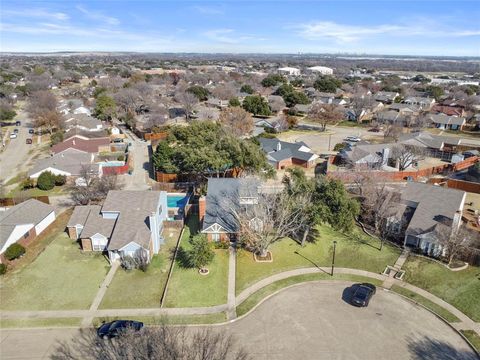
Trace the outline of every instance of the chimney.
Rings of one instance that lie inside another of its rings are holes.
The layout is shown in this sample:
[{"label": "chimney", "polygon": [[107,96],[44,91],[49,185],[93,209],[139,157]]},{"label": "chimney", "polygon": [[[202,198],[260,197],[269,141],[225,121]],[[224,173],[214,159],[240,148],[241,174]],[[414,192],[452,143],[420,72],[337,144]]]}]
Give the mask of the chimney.
[{"label": "chimney", "polygon": [[279,140],[276,145],[276,151],[280,151],[282,147],[281,144],[281,143]]},{"label": "chimney", "polygon": [[199,199],[198,206],[199,219],[200,223],[202,223],[205,215],[206,209],[206,198],[205,196],[201,196]]}]

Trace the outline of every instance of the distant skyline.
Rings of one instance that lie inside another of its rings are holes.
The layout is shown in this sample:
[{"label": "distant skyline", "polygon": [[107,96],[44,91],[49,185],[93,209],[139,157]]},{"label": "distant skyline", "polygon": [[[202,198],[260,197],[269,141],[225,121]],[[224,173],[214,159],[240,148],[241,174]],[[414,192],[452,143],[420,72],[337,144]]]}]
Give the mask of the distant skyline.
[{"label": "distant skyline", "polygon": [[341,1],[129,1],[18,1],[2,0],[0,11],[0,51],[7,52],[107,51],[225,53],[329,53],[448,56],[480,56],[480,4],[476,1]]}]

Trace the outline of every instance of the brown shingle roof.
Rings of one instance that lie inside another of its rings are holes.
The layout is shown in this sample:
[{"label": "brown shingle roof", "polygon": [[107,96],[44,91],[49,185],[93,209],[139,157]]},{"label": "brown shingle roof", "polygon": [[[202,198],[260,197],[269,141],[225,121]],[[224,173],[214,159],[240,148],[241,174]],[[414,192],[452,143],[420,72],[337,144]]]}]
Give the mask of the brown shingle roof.
[{"label": "brown shingle roof", "polygon": [[110,139],[107,137],[89,139],[76,135],[67,139],[62,142],[52,146],[51,151],[56,154],[60,152],[64,151],[69,148],[73,148],[82,151],[90,153],[96,153],[99,151],[99,147],[107,145],[110,143]]}]

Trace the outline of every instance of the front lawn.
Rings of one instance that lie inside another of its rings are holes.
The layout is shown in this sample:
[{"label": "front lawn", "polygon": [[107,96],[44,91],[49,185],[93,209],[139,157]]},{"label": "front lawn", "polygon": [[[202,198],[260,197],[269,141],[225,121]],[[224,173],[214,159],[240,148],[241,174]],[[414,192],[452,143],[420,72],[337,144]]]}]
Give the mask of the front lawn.
[{"label": "front lawn", "polygon": [[[228,250],[224,249],[216,249],[214,260],[206,267],[210,270],[208,275],[200,275],[198,269],[182,267],[182,261],[181,256],[177,256],[176,262],[173,271],[168,287],[167,295],[165,303],[165,307],[197,307],[210,306],[224,304],[227,302],[228,279]],[[194,214],[189,218],[183,234],[180,246],[185,250],[189,249],[191,245],[189,242],[190,235],[195,235],[198,231],[198,217]]]},{"label": "front lawn", "polygon": [[455,272],[436,262],[420,257],[411,255],[402,268],[406,273],[404,278],[407,282],[424,289],[450,303],[475,321],[480,322],[480,268],[471,266],[464,270]]},{"label": "front lawn", "polygon": [[45,249],[32,263],[4,275],[0,286],[1,310],[55,310],[78,309],[88,309],[100,286],[109,268],[108,263],[101,254],[83,253],[76,242],[73,241],[62,231],[53,240]]},{"label": "front lawn", "polygon": [[236,288],[237,295],[247,287],[262,279],[274,274],[289,270],[307,267],[331,267],[333,248],[333,240],[337,240],[335,266],[365,270],[381,274],[387,265],[393,265],[401,252],[398,248],[386,244],[382,251],[378,251],[379,241],[361,233],[359,229],[354,230],[361,237],[362,242],[352,236],[337,232],[327,225],[319,226],[319,233],[314,243],[308,243],[303,249],[295,240],[285,239],[274,243],[269,249],[273,256],[273,262],[269,263],[265,262],[261,263],[254,261],[252,253],[239,249],[237,257],[237,265]]},{"label": "front lawn", "polygon": [[154,256],[146,272],[139,270],[131,270],[127,271],[121,268],[118,269],[100,305],[100,309],[131,308],[149,308],[160,307],[161,298],[167,278],[172,256],[178,237],[178,232],[165,229],[164,233],[166,242],[161,248],[159,254]]}]

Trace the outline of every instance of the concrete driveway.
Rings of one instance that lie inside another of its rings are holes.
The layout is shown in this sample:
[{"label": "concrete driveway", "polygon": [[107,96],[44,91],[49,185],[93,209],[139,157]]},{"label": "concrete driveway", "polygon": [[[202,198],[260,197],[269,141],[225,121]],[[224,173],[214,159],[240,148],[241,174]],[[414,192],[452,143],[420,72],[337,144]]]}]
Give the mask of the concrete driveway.
[{"label": "concrete driveway", "polygon": [[[239,343],[244,345],[253,359],[291,360],[296,359],[309,360],[360,359],[364,360],[383,359],[395,360],[406,359],[453,359],[474,360],[478,358],[460,336],[448,326],[424,309],[414,305],[395,294],[382,290],[378,290],[368,308],[355,308],[342,299],[345,290],[351,284],[344,282],[303,284],[283,291],[264,302],[253,313],[231,324],[215,327],[219,331],[225,331],[235,335]],[[47,359],[55,347],[58,340],[68,340],[74,338],[78,330],[72,329],[48,329],[28,330],[1,330],[0,356],[1,360],[20,359]]]}]

